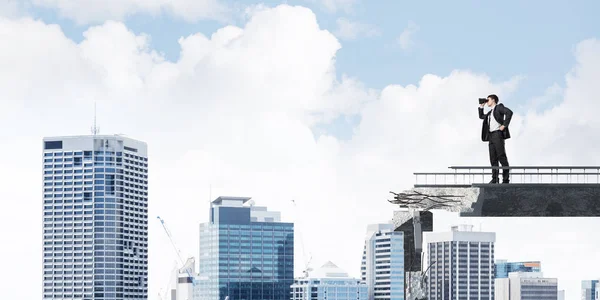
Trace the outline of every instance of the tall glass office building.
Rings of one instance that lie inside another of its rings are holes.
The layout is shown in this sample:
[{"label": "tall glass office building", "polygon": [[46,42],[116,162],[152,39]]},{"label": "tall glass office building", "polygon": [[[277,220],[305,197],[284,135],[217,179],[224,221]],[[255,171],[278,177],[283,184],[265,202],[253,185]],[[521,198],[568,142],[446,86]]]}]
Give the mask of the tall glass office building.
[{"label": "tall glass office building", "polygon": [[202,300],[223,300],[227,297],[231,300],[289,300],[291,296],[291,286],[294,281],[294,228],[292,223],[285,223],[280,221],[280,212],[269,212],[266,207],[259,207],[247,202],[251,199],[247,197],[220,197],[210,203],[209,222],[200,225],[200,251],[198,284],[196,285],[195,298]]},{"label": "tall glass office building", "polygon": [[50,137],[43,139],[43,297],[57,299],[147,299],[148,257],[148,214],[148,170],[147,147],[145,143],[116,135],[93,136]]},{"label": "tall glass office building", "polygon": [[517,262],[509,262],[506,260],[497,260],[495,264],[495,278],[508,278],[509,273],[514,272],[541,272],[541,261]]}]

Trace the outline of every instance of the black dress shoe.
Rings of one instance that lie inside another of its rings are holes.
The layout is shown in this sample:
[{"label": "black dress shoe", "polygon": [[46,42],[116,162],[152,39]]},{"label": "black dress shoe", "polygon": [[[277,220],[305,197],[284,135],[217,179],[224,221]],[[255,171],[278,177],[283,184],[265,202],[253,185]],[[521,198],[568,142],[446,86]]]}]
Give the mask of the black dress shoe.
[{"label": "black dress shoe", "polygon": [[510,181],[506,180],[501,183],[503,184],[509,184],[509,182]]},{"label": "black dress shoe", "polygon": [[497,184],[500,182],[496,179],[492,179],[489,183],[490,184]]}]

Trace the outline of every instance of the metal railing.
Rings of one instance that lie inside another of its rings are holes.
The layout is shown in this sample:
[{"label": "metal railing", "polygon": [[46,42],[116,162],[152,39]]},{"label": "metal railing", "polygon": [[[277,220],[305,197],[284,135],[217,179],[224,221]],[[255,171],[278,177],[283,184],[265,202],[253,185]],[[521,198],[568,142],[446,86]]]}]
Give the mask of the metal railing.
[{"label": "metal railing", "polygon": [[450,166],[451,172],[421,172],[413,173],[415,176],[415,187],[425,185],[444,186],[442,185],[455,186],[470,186],[474,184],[487,184],[491,180],[492,170],[499,169],[499,180],[502,181],[502,169],[510,169],[510,183],[531,184],[600,184],[600,166],[511,166],[507,167],[477,166]]}]

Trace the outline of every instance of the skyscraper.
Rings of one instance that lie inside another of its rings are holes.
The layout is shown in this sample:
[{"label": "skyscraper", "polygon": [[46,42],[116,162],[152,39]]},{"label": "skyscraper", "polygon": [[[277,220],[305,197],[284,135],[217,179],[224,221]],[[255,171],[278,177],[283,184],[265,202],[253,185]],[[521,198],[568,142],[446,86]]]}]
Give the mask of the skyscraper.
[{"label": "skyscraper", "polygon": [[427,257],[427,265],[431,266],[428,272],[428,300],[442,300],[474,298],[481,300],[490,300],[494,298],[494,288],[493,283],[494,275],[493,271],[495,232],[472,232],[472,225],[452,226],[451,232],[425,232]]},{"label": "skyscraper", "polygon": [[89,136],[51,137],[43,139],[43,245],[43,297],[65,299],[147,299],[148,257],[148,214],[148,170],[147,147],[145,143],[116,135]]},{"label": "skyscraper", "polygon": [[557,278],[544,278],[541,272],[511,272],[507,278],[499,278],[495,279],[496,283],[495,290],[495,300],[558,300]]},{"label": "skyscraper", "polygon": [[584,300],[595,300],[596,295],[596,291],[600,290],[599,289],[599,280],[584,280],[581,285],[582,293],[581,299]]},{"label": "skyscraper", "polygon": [[368,226],[362,258],[361,269],[362,282],[367,283],[369,295],[369,300],[404,300],[404,233],[400,231],[394,231],[394,224],[373,224]]},{"label": "skyscraper", "polygon": [[495,264],[495,278],[508,278],[508,274],[511,272],[541,272],[541,261],[517,262],[509,262],[506,260],[497,260]]},{"label": "skyscraper", "polygon": [[291,300],[303,300],[307,299],[316,300],[368,300],[368,289],[366,284],[356,279],[351,277],[343,270],[331,262],[328,262],[315,271],[310,273],[307,278],[301,278],[296,280],[292,287],[292,295]]},{"label": "skyscraper", "polygon": [[195,293],[200,300],[224,300],[228,295],[231,300],[244,299],[258,299],[288,300],[291,296],[291,286],[294,281],[294,227],[292,223],[285,223],[280,221],[280,213],[268,211],[266,207],[254,206],[249,197],[226,197],[222,196],[213,201],[210,206],[209,222],[200,225],[200,259],[199,278]]}]

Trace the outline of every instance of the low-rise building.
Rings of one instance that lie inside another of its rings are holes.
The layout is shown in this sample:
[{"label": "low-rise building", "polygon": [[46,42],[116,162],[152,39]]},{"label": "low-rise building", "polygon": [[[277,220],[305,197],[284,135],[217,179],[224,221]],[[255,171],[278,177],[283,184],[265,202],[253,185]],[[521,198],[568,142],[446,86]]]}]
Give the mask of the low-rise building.
[{"label": "low-rise building", "polygon": [[292,293],[290,300],[303,300],[307,299],[316,300],[345,300],[349,299],[364,300],[368,300],[368,288],[366,284],[355,278],[350,277],[346,272],[331,262],[328,262],[320,268],[311,273],[305,278],[296,279],[294,283],[291,287]]}]

